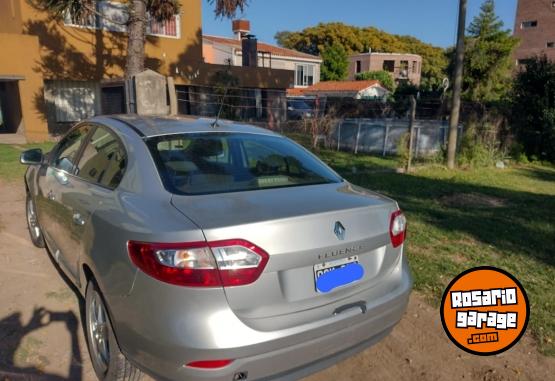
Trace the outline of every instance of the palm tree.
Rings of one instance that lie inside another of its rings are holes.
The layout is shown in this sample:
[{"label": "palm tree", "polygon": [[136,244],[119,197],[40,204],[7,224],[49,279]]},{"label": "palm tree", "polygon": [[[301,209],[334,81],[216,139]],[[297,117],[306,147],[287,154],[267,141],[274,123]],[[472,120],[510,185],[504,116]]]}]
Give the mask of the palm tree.
[{"label": "palm tree", "polygon": [[[129,78],[143,71],[145,58],[145,41],[148,16],[158,21],[165,21],[178,14],[180,9],[179,0],[126,0],[128,17],[126,24],[128,33],[128,38],[125,77]],[[56,18],[60,19],[69,14],[75,23],[85,20],[90,20],[90,17],[105,17],[96,11],[96,0],[30,0],[35,7],[48,12]],[[216,17],[234,17],[238,9],[242,11],[247,4],[248,0],[208,0],[215,8]]]}]

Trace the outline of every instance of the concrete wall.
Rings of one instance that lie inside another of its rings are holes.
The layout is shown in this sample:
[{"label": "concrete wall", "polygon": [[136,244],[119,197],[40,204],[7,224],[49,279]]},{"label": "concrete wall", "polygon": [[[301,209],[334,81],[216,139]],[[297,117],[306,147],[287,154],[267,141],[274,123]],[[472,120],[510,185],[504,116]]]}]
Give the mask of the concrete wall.
[{"label": "concrete wall", "polygon": [[21,33],[22,27],[22,20],[20,0],[2,0],[0,6],[0,33]]},{"label": "concrete wall", "polygon": [[48,134],[46,120],[44,116],[44,105],[42,93],[43,87],[43,82],[41,74],[34,71],[32,63],[40,61],[39,46],[38,38],[34,36],[19,35],[0,33],[0,45],[2,48],[2,54],[0,54],[0,77],[16,76],[22,78],[17,81],[21,101],[22,125],[19,132],[24,133],[28,141],[41,141],[48,139]]},{"label": "concrete wall", "polygon": [[[339,122],[330,135],[330,143],[334,149],[385,155],[397,154],[397,147],[403,135],[408,133],[409,120],[400,119],[346,119]],[[448,130],[448,122],[437,120],[416,120],[414,127],[414,143],[413,149],[416,157],[430,155],[439,151],[447,144]],[[459,128],[459,142],[463,132],[462,124]]]},{"label": "concrete wall", "polygon": [[[555,8],[553,5],[553,0],[519,0],[518,4],[514,35],[520,39],[521,43],[515,54],[516,60],[521,60],[545,53],[551,60],[555,61],[555,48],[547,48],[547,42],[555,42]],[[537,21],[537,26],[532,28],[523,28],[521,23],[526,21]]]},{"label": "concrete wall", "polygon": [[[419,85],[421,81],[422,61],[422,57],[418,55],[410,54],[382,53],[364,53],[350,56],[349,59],[349,80],[355,80],[357,72],[357,61],[360,61],[361,67],[361,72],[376,71],[384,70],[384,61],[388,60],[395,61],[394,70],[391,74],[395,80],[400,80],[407,79],[415,85]],[[408,61],[409,65],[408,70],[408,77],[401,77],[401,61]],[[415,62],[416,64],[416,72],[414,72]]]}]

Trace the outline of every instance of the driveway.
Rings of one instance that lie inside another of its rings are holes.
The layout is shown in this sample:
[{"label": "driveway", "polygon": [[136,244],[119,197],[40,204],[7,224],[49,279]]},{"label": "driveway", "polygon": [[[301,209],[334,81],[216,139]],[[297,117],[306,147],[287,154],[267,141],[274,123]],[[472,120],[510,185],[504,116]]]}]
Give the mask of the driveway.
[{"label": "driveway", "polygon": [[[61,277],[44,250],[35,249],[30,241],[26,230],[24,208],[25,193],[22,184],[8,184],[0,182],[0,381],[19,380],[96,380],[90,362],[82,329],[79,298]],[[419,294],[413,292],[407,314],[390,336],[374,347],[333,367],[306,379],[307,381],[366,380],[543,380],[551,379],[555,373],[555,358],[547,358],[538,353],[533,340],[527,336],[508,352],[494,357],[480,357],[467,354],[452,345],[443,332],[437,310],[425,302]]]}]

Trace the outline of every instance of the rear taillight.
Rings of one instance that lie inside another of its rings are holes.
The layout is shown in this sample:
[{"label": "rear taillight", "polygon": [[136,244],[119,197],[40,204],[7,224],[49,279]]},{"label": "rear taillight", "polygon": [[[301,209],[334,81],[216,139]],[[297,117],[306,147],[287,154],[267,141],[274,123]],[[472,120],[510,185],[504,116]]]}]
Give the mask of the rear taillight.
[{"label": "rear taillight", "polygon": [[231,240],[208,242],[176,243],[151,243],[128,241],[128,251],[132,262],[144,272],[154,278],[167,283],[183,286],[198,287],[241,286],[255,282],[263,271],[269,258],[266,252],[248,241],[236,239]]},{"label": "rear taillight", "polygon": [[391,214],[390,225],[390,229],[389,229],[392,246],[396,248],[403,244],[406,236],[406,227],[407,223],[406,218],[402,211],[398,210]]}]

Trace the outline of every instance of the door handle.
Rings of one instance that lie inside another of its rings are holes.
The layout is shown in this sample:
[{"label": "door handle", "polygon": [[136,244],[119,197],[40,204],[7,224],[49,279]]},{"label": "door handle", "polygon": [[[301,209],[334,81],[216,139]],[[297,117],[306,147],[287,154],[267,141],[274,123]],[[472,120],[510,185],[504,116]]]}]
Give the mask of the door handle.
[{"label": "door handle", "polygon": [[52,190],[50,190],[47,195],[48,200],[53,201],[55,200],[55,196]]},{"label": "door handle", "polygon": [[79,226],[83,226],[85,225],[85,221],[82,217],[80,213],[74,213],[72,219],[74,224]]}]

